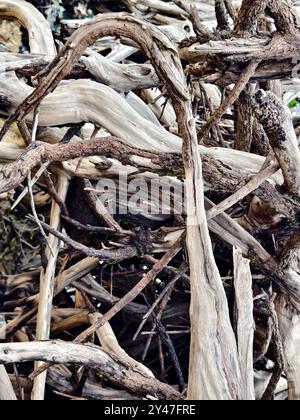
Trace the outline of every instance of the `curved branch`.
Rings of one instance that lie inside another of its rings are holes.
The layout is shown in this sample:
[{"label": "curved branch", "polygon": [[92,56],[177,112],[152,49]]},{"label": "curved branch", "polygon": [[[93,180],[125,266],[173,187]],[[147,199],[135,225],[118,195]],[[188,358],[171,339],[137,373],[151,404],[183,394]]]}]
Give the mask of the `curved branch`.
[{"label": "curved branch", "polygon": [[[182,141],[178,136],[172,134],[162,127],[152,123],[137,112],[118,94],[111,88],[92,81],[84,80],[62,82],[55,91],[47,96],[40,105],[39,120],[39,126],[54,126],[85,121],[90,122],[103,127],[130,147],[137,147],[154,152],[158,150],[163,153],[181,153]],[[253,174],[260,170],[264,162],[264,157],[254,154],[227,148],[208,148],[199,144],[198,149],[200,154],[216,159],[235,170],[239,171],[243,174]],[[26,96],[32,93],[33,89],[13,75],[5,73],[0,76],[0,97],[5,98],[7,109],[0,103],[1,112],[7,114],[15,109]],[[0,142],[0,160],[14,160],[20,155],[20,149],[15,148],[15,154],[11,145],[5,145]],[[51,135],[50,130],[46,130],[45,135],[39,136],[39,140],[53,143],[59,141],[62,137]],[[280,186],[283,182],[282,174],[279,172],[271,178]],[[33,121],[32,113],[27,118],[28,123]]]}]

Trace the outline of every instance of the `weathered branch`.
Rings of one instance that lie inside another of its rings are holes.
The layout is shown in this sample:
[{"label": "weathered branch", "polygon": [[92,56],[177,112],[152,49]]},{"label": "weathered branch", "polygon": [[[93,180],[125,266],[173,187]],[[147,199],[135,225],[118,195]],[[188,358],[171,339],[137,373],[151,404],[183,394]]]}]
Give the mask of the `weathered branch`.
[{"label": "weathered branch", "polygon": [[268,0],[243,0],[234,30],[234,32],[239,34],[244,32],[255,33],[257,28],[257,23],[258,19],[262,16],[267,6]]},{"label": "weathered branch", "polygon": [[226,7],[225,2],[224,0],[215,0],[215,8],[217,21],[218,25],[217,26],[217,30],[221,31],[226,30],[224,31],[229,30],[229,23],[227,15],[227,11]]},{"label": "weathered branch", "polygon": [[299,34],[299,22],[297,14],[291,1],[289,0],[271,0],[267,2],[266,12],[274,19],[276,27],[278,31],[284,34]]},{"label": "weathered branch", "polygon": [[277,98],[274,94],[260,90],[256,94],[252,102],[255,114],[258,120],[263,126],[268,136],[283,173],[288,191],[299,198],[300,196],[300,153],[291,115],[289,110],[282,101]]},{"label": "weathered branch", "polygon": [[[145,150],[180,153],[182,144],[181,139],[170,133],[162,127],[157,126],[144,118],[139,114],[119,95],[110,88],[95,82],[87,81],[73,81],[62,84],[51,94],[44,99],[40,107],[39,124],[43,126],[62,125],[84,121],[92,122],[98,126],[103,126],[110,132],[130,146],[137,147]],[[259,171],[264,161],[264,157],[227,148],[209,148],[199,145],[198,149],[202,156],[211,156],[224,164],[244,173],[253,173]],[[9,108],[2,107],[2,112],[8,113],[16,108],[16,107],[32,89],[14,77],[0,77],[0,92],[7,101]],[[20,153],[20,149],[0,142],[0,160],[16,159]],[[38,139],[47,142],[58,142],[63,137],[63,133],[59,137],[58,130],[46,130]],[[276,182],[282,185],[281,175],[277,173]],[[28,121],[32,120],[30,114]]]},{"label": "weathered branch", "polygon": [[[49,235],[48,240],[48,246],[46,250],[47,262],[47,266],[42,268],[40,276],[40,288],[38,310],[37,317],[36,336],[37,340],[46,340],[50,338],[51,319],[52,307],[55,284],[55,273],[60,247],[60,241],[55,236]],[[42,375],[34,381],[32,396],[32,400],[43,400],[45,391],[46,379],[46,375]],[[62,201],[65,201],[69,186],[70,181],[68,177],[64,172],[58,176],[57,190],[57,194]],[[61,225],[60,216],[60,206],[53,200],[50,217],[50,224],[55,229],[60,229]],[[39,366],[39,361],[34,365]]]},{"label": "weathered branch", "polygon": [[253,345],[254,333],[253,304],[252,277],[250,267],[250,261],[243,258],[241,250],[235,247],[233,248],[234,270],[234,283],[236,304],[235,308],[238,351],[242,370],[243,380],[244,400],[255,400],[253,369]]},{"label": "weathered branch", "polygon": [[114,137],[105,137],[87,141],[72,141],[67,144],[52,145],[47,143],[37,142],[25,152],[17,162],[6,164],[0,164],[0,193],[14,189],[24,180],[30,170],[44,162],[61,162],[72,159],[96,155],[100,155],[117,159],[125,165],[138,166],[135,161],[135,157],[140,157],[144,159],[145,167],[149,161],[150,167],[157,168],[163,172],[174,171],[174,173],[182,171],[181,155],[171,154],[165,154],[161,155],[157,153],[145,151],[124,145],[121,141]]},{"label": "weathered branch", "polygon": [[9,343],[4,344],[0,344],[0,364],[17,363],[40,360],[57,364],[67,364],[84,365],[101,372],[106,379],[113,383],[141,396],[151,395],[161,399],[181,399],[180,394],[170,386],[141,373],[141,370],[135,370],[123,361],[118,360],[115,356],[109,355],[98,347],[90,345],[82,345],[64,342],[54,341],[47,342]]},{"label": "weathered branch", "polygon": [[87,50],[80,60],[84,64],[86,68],[95,78],[98,82],[109,86],[119,92],[128,92],[133,90],[150,88],[159,85],[159,80],[156,75],[153,68],[150,64],[139,65],[133,64],[123,64],[113,63],[92,50]]},{"label": "weathered branch", "polygon": [[4,366],[0,365],[0,400],[15,400],[17,399],[9,377]]}]

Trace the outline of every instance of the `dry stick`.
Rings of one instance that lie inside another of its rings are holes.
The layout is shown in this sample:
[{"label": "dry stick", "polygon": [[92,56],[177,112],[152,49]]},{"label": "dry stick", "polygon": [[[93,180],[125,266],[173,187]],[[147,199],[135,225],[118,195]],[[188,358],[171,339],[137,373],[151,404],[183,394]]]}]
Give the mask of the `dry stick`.
[{"label": "dry stick", "polygon": [[[165,254],[139,282],[103,316],[96,320],[93,325],[86,330],[77,337],[74,341],[74,343],[81,343],[85,341],[88,337],[100,328],[113,317],[119,312],[129,303],[133,301],[156,277],[163,269],[177,254],[181,250],[182,246],[182,236]],[[30,380],[35,378],[49,368],[49,364],[43,364],[30,375]]]},{"label": "dry stick", "polygon": [[44,163],[43,163],[39,169],[31,180],[20,195],[18,197],[15,201],[11,208],[11,211],[19,204],[29,191],[29,188],[32,188],[35,183],[37,182],[40,177],[44,172],[49,165],[50,163],[49,161]]},{"label": "dry stick", "polygon": [[212,39],[216,38],[214,33],[209,31],[203,23],[202,23],[197,9],[196,6],[190,5],[190,8],[187,7],[187,11],[189,14],[189,19],[192,23],[194,31],[200,43],[201,42],[207,42],[211,40]]},{"label": "dry stick", "polygon": [[253,316],[253,302],[252,277],[250,267],[250,261],[242,257],[242,251],[235,246],[233,250],[234,274],[235,304],[236,332],[239,356],[243,376],[242,383],[244,394],[243,398],[246,400],[255,400],[253,361],[253,347],[255,323]]},{"label": "dry stick", "polygon": [[75,227],[79,230],[81,230],[94,233],[104,234],[116,234],[116,233],[115,229],[110,228],[106,227],[93,226],[89,225],[85,225],[70,217],[65,215],[60,216],[66,223]]},{"label": "dry stick", "polygon": [[[154,377],[152,372],[144,364],[140,363],[127,354],[123,348],[121,347],[115,334],[110,324],[111,323],[107,323],[96,331],[97,336],[102,348],[109,353],[113,353],[121,360],[123,360],[129,364],[134,368],[140,369],[145,374],[150,377]],[[88,315],[91,324],[95,323],[99,318],[104,316],[98,312],[94,312]]]},{"label": "dry stick", "polygon": [[[37,320],[37,329],[36,334],[37,340],[45,340],[49,339],[50,331],[51,319],[52,303],[54,291],[54,284],[56,264],[59,251],[59,247],[60,243],[59,239],[52,235],[47,239],[53,252],[52,256],[49,252],[49,247],[47,252],[48,262],[46,269],[42,269],[40,280],[40,287],[39,302]],[[46,373],[38,377],[34,382],[32,394],[32,400],[43,400],[44,396],[46,381]],[[69,180],[64,173],[58,176],[58,185],[57,192],[61,200],[65,200],[69,184]],[[60,222],[60,209],[58,205],[53,202],[50,219],[52,227],[59,230]],[[34,367],[38,368],[40,366],[40,362],[36,362]]]},{"label": "dry stick", "polygon": [[[169,356],[174,368],[177,378],[180,392],[184,392],[183,391],[185,387],[185,383],[182,371],[174,345],[172,340],[165,327],[155,314],[151,313],[151,317],[153,321],[156,326],[159,336],[159,340],[164,343],[168,350]],[[143,296],[146,303],[148,307],[149,305],[147,298]],[[163,361],[163,356],[162,359]]]},{"label": "dry stick", "polygon": [[[36,222],[40,230],[40,231],[46,242],[49,250],[52,256],[54,256],[54,254],[50,243],[49,242],[45,232],[43,229],[42,225],[40,223],[38,215],[36,211],[34,200],[33,192],[32,189],[32,185],[31,172],[29,171],[27,176],[28,182],[28,191],[30,196],[30,200],[32,212]],[[33,122],[34,120],[32,131],[31,144],[35,144],[39,118],[39,107],[36,107],[34,111],[34,115]]]},{"label": "dry stick", "polygon": [[293,34],[294,35],[299,34],[299,22],[296,10],[291,0],[281,1],[283,0],[273,0],[268,2],[267,6],[266,11],[274,20],[276,28],[277,28],[278,32],[289,35]]},{"label": "dry stick", "polygon": [[218,25],[217,26],[217,30],[219,31],[228,30],[230,29],[227,15],[227,11],[226,7],[225,2],[224,0],[215,0],[215,12],[217,20]]},{"label": "dry stick", "polygon": [[75,343],[79,343],[83,342],[93,333],[102,326],[125,307],[129,303],[133,301],[145,288],[146,286],[150,284],[163,269],[177,254],[181,250],[182,246],[182,236],[165,254],[140,281],[137,285],[136,285],[121,299],[101,318],[89,328],[78,336],[74,341]]},{"label": "dry stick", "polygon": [[[209,220],[224,212],[230,208],[235,204],[246,197],[249,194],[255,190],[264,182],[270,178],[279,168],[277,160],[273,160],[274,155],[272,154],[268,156],[265,163],[262,169],[244,186],[235,193],[211,209],[207,213],[207,219]],[[269,164],[266,166],[267,162]]]},{"label": "dry stick", "polygon": [[[17,161],[10,163],[0,164],[0,193],[9,191],[17,187],[26,177],[27,173],[35,167],[43,162],[61,162],[81,157],[86,157],[96,155],[103,155],[107,157],[115,158],[125,165],[137,166],[133,159],[134,155],[148,159],[153,163],[157,163],[164,170],[170,170],[175,168],[181,170],[182,164],[182,160],[180,154],[172,153],[161,154],[156,152],[151,152],[128,146],[115,137],[110,136],[87,141],[73,141],[66,144],[49,144],[41,142],[36,142],[34,146],[27,148],[24,153]],[[34,182],[43,173],[41,168],[34,178]],[[27,189],[20,197],[22,197],[27,193]]]},{"label": "dry stick", "polygon": [[[5,62],[0,64],[0,73],[3,73],[11,71],[16,71],[24,69],[33,70],[37,68],[43,67],[49,64],[53,59],[53,57],[49,57],[45,56],[40,57],[38,56],[36,57],[32,55],[28,58],[27,58],[27,54],[25,55],[20,53],[20,60],[9,62]],[[26,57],[26,58],[22,59],[21,58],[22,57]]]},{"label": "dry stick", "polygon": [[80,364],[102,373],[107,380],[125,389],[129,390],[133,393],[145,397],[151,395],[159,399],[167,400],[182,399],[181,394],[171,386],[161,382],[144,374],[139,370],[131,368],[125,361],[120,361],[116,356],[107,353],[97,346],[91,345],[82,345],[68,342],[54,341],[52,340],[47,342],[38,342],[38,341],[22,343],[8,343],[0,344],[0,363],[17,363],[29,361],[40,360],[48,362],[55,362],[60,365],[67,364],[76,365]]},{"label": "dry stick", "polygon": [[[40,223],[38,215],[36,211],[34,200],[33,192],[32,189],[32,185],[31,172],[29,171],[27,176],[28,182],[28,191],[30,196],[30,200],[32,212],[40,231],[46,242],[50,252],[54,257],[54,254],[51,245],[48,241],[48,239]],[[31,144],[35,144],[39,118],[39,107],[36,107],[34,111],[33,124],[31,140]]]},{"label": "dry stick", "polygon": [[[204,99],[208,107],[211,116],[213,114],[214,110],[210,99],[205,88],[205,86],[203,82],[199,82],[199,85],[202,93],[203,99],[204,102]],[[215,135],[217,139],[218,138],[220,143],[222,147],[226,147],[220,128],[218,124],[217,124],[212,127],[212,128],[216,130],[213,131],[213,135]]]},{"label": "dry stick", "polygon": [[102,202],[96,195],[92,190],[92,185],[89,179],[79,180],[79,181],[84,189],[84,193],[87,199],[87,203],[95,215],[110,228],[115,229],[116,232],[123,234],[124,232],[120,225],[116,222]]},{"label": "dry stick", "polygon": [[[164,272],[165,273],[168,275],[176,277],[179,272],[178,269],[177,269],[169,265],[165,267]],[[148,255],[144,255],[146,256],[142,257],[142,261],[143,261],[152,266],[157,262],[157,259],[152,256]],[[182,274],[180,278],[185,285],[189,285],[190,283],[189,276],[186,274]]]},{"label": "dry stick", "polygon": [[69,216],[69,213],[67,207],[65,203],[59,196],[57,193],[56,189],[51,177],[50,173],[46,170],[45,169],[44,176],[44,180],[46,184],[47,191],[51,197],[56,203],[60,208],[61,211],[61,215],[68,216]]},{"label": "dry stick", "polygon": [[[188,399],[239,399],[241,395],[240,370],[235,338],[230,321],[228,306],[221,278],[214,257],[205,214],[202,163],[198,151],[197,132],[188,89],[180,58],[169,39],[155,27],[130,15],[120,14],[105,14],[97,17],[74,32],[47,70],[48,74],[32,94],[24,101],[7,121],[0,134],[0,139],[13,121],[23,118],[49,93],[54,90],[63,78],[69,74],[74,64],[86,48],[94,43],[100,36],[124,36],[133,40],[139,45],[154,67],[161,81],[165,85],[172,100],[178,123],[179,133],[183,140],[182,149],[186,180],[187,212],[187,246],[190,264],[191,278],[191,342]],[[205,370],[202,362],[206,358]],[[200,335],[200,325],[204,326]],[[201,298],[205,303],[200,305]],[[217,334],[220,340],[214,339]]]},{"label": "dry stick", "polygon": [[30,172],[29,171],[28,178],[28,189],[30,197],[31,208],[35,221],[39,228],[41,233],[44,238],[47,245],[52,256],[54,256],[54,253],[52,249],[51,245],[48,240],[47,236],[41,224],[36,210],[34,201],[34,197],[31,185],[32,181]]},{"label": "dry stick", "polygon": [[187,270],[187,269],[184,263],[183,265],[179,270],[174,277],[168,284],[155,301],[144,316],[142,321],[140,325],[133,338],[133,341],[135,341],[140,333],[143,327],[147,321],[149,317],[153,312],[158,304],[159,304],[166,294],[170,295],[172,292],[174,288],[176,283],[182,276]]},{"label": "dry stick", "polygon": [[[162,299],[159,303],[159,307],[156,316],[157,320],[161,320],[163,312],[168,303],[176,283],[176,281],[175,283],[176,276],[170,284],[170,286],[166,291],[162,297]],[[145,346],[145,348],[143,352],[141,360],[145,360],[147,354],[154,336],[153,334],[150,334]],[[156,324],[157,323],[153,322],[151,333],[155,333],[154,332],[156,328]]]},{"label": "dry stick", "polygon": [[32,133],[31,143],[35,143],[36,139],[37,130],[38,126],[39,116],[39,106],[37,106],[34,110],[33,122]]},{"label": "dry stick", "polygon": [[234,22],[237,18],[237,14],[234,7],[232,3],[232,0],[224,0],[226,8],[227,11],[230,16]]},{"label": "dry stick", "polygon": [[234,32],[236,33],[249,32],[254,33],[256,30],[257,21],[260,17],[265,11],[266,7],[270,0],[243,0],[237,20],[235,25]]},{"label": "dry stick", "polygon": [[[80,251],[86,255],[86,256],[99,258],[104,261],[108,260],[121,261],[132,258],[136,256],[138,252],[136,246],[131,246],[129,245],[123,248],[112,250],[108,249],[98,250],[91,247],[88,247],[68,237],[52,227],[41,221],[40,222],[44,229],[56,237],[64,242],[73,249]],[[30,216],[28,218],[33,221],[36,220]]]},{"label": "dry stick", "polygon": [[18,124],[18,128],[27,146],[31,143],[31,134],[25,121],[19,121]]},{"label": "dry stick", "polygon": [[284,370],[284,354],[282,338],[280,332],[278,318],[276,311],[274,302],[276,298],[276,293],[274,293],[270,300],[270,307],[269,305],[270,316],[272,320],[273,326],[273,339],[275,358],[275,365],[274,372],[272,376],[265,392],[261,400],[273,400],[274,398],[275,391],[282,374]]},{"label": "dry stick", "polygon": [[210,118],[206,123],[199,131],[199,135],[200,141],[205,137],[213,125],[219,122],[222,117],[229,107],[231,107],[239,97],[242,91],[244,90],[251,78],[254,74],[260,62],[255,61],[248,64],[241,74],[239,79],[232,90],[229,93],[220,106]]}]

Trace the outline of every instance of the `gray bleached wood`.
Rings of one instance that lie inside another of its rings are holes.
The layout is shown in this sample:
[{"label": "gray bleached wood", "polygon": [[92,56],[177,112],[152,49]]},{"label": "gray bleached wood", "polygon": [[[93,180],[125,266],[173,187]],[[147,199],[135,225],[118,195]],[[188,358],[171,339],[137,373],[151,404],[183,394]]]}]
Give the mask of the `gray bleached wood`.
[{"label": "gray bleached wood", "polygon": [[[114,135],[120,138],[128,145],[147,150],[166,152],[180,152],[182,145],[181,138],[170,133],[161,126],[155,125],[141,116],[117,93],[107,86],[87,80],[79,80],[75,81],[66,81],[59,85],[57,89],[43,100],[40,107],[39,122],[40,126],[46,126],[64,125],[84,121],[88,121],[105,128]],[[243,173],[255,173],[260,170],[264,162],[264,157],[244,152],[226,148],[215,147],[209,148],[202,145],[198,146],[199,153],[210,156]],[[6,98],[11,105],[12,111],[34,90],[10,73],[5,73],[0,76],[0,95]],[[13,154],[13,148],[7,147],[2,151],[2,143],[0,143],[0,160],[9,159]],[[272,177],[278,185],[283,183],[282,175],[278,173]],[[32,122],[32,115],[28,115],[27,121]],[[2,112],[8,114],[11,110],[5,111],[2,106]]]},{"label": "gray bleached wood", "polygon": [[96,52],[90,49],[88,49],[79,61],[83,62],[86,68],[95,78],[98,82],[109,86],[119,92],[127,92],[138,89],[150,88],[159,84],[159,80],[156,75],[152,66],[146,64],[142,65],[132,64],[123,64],[113,63]]},{"label": "gray bleached wood", "polygon": [[174,389],[170,386],[143,374],[139,370],[135,370],[123,361],[122,363],[118,358],[108,354],[99,347],[91,345],[82,345],[65,342],[54,341],[42,342],[36,342],[0,344],[0,364],[17,363],[39,360],[59,364],[67,364],[84,365],[96,370],[101,371],[106,378],[113,383],[124,386],[124,388],[129,390],[142,396],[152,395],[162,399],[181,399],[181,395]]},{"label": "gray bleached wood", "polygon": [[0,400],[17,400],[12,384],[4,366],[0,364]]},{"label": "gray bleached wood", "polygon": [[234,271],[234,284],[236,304],[235,305],[235,309],[237,336],[238,350],[242,374],[242,383],[245,400],[255,400],[253,365],[253,347],[255,323],[253,317],[253,304],[252,277],[250,267],[250,261],[244,258],[240,249],[233,247]]}]

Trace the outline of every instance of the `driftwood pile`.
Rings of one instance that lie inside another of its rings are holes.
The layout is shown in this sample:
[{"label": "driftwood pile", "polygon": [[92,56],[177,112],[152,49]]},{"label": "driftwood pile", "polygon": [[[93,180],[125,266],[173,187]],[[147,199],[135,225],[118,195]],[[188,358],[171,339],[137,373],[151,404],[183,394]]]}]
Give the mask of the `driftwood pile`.
[{"label": "driftwood pile", "polygon": [[[60,2],[74,18],[57,17],[55,28],[47,21],[56,2],[46,1],[0,0],[0,111],[1,120],[0,149],[0,399],[108,399],[209,400],[300,399],[300,164],[297,84],[300,52],[300,25],[297,14],[298,2],[289,0],[180,0],[133,0],[89,2]],[[1,35],[1,25],[16,36]]]}]

